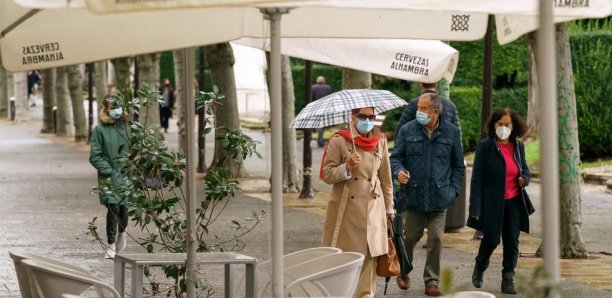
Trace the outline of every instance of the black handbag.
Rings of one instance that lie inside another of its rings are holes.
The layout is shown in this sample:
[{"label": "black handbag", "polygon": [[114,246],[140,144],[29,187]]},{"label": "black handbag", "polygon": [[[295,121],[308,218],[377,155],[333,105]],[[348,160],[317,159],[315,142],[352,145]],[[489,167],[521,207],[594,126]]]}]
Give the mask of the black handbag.
[{"label": "black handbag", "polygon": [[[535,211],[535,209],[524,187],[520,187],[521,192],[521,196],[525,207],[528,214],[529,215],[533,214]],[[521,175],[522,173],[522,160],[519,160],[520,172]],[[519,152],[519,158],[522,159],[523,157],[521,153],[522,152],[520,147],[518,148]],[[522,148],[523,148],[524,151],[524,145]]]},{"label": "black handbag", "polygon": [[160,176],[154,176],[150,170],[144,173],[144,177],[142,185],[143,189],[150,190],[158,190],[164,188],[168,186],[168,184],[165,180],[165,179]]},{"label": "black handbag", "polygon": [[535,212],[535,209],[525,189],[523,188],[521,188],[521,196],[524,204],[526,208],[526,210],[529,216]]}]

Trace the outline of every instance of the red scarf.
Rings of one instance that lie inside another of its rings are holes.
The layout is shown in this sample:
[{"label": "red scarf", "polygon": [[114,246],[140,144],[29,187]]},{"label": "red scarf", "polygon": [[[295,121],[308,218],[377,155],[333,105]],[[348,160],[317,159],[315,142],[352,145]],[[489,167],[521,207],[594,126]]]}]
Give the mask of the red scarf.
[{"label": "red scarf", "polygon": [[[365,151],[373,151],[377,148],[380,137],[378,136],[368,137],[370,138],[359,135],[354,138],[355,146],[359,147]],[[336,132],[336,134],[343,136],[347,142],[352,142],[351,137],[351,132],[347,129]],[[323,179],[323,167],[328,148],[329,142],[328,142],[324,151],[321,162],[320,169],[320,179]]]}]

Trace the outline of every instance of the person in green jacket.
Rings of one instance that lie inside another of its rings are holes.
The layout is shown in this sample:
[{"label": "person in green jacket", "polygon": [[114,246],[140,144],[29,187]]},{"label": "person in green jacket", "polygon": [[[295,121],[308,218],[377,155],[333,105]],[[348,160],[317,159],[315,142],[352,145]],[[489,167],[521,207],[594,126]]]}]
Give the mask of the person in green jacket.
[{"label": "person in green jacket", "polygon": [[[123,197],[114,190],[120,189],[126,182],[125,174],[121,172],[122,166],[116,158],[121,154],[120,150],[125,151],[129,149],[129,124],[127,120],[127,114],[124,113],[122,107],[115,104],[115,100],[111,95],[107,95],[103,102],[103,106],[100,111],[99,120],[100,124],[95,127],[92,136],[90,156],[89,161],[96,169],[98,173],[98,183],[100,187],[109,186],[108,191],[99,194],[100,204],[107,206],[106,226],[106,230],[108,241],[105,258],[109,259],[113,259],[116,252],[120,252],[125,248],[127,239],[126,228],[128,221],[128,199]],[[117,229],[120,231],[117,236]]]}]

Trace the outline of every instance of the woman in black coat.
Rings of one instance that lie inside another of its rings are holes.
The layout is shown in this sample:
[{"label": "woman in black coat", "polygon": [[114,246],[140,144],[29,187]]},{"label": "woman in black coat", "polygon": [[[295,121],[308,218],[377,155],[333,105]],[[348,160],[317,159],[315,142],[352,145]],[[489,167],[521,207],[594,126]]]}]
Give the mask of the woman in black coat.
[{"label": "woman in black coat", "polygon": [[524,195],[524,187],[529,184],[530,174],[525,159],[524,144],[518,141],[516,137],[522,137],[528,128],[517,112],[509,108],[505,108],[495,111],[487,123],[487,138],[480,141],[476,151],[471,181],[470,200],[468,226],[483,232],[484,236],[481,241],[472,277],[472,282],[475,287],[480,288],[483,282],[483,275],[488,266],[490,256],[500,242],[500,236],[503,242],[503,263],[501,291],[508,294],[516,294],[513,278],[519,252],[518,248],[520,231],[529,232],[529,223],[528,216],[532,211],[528,210]]}]

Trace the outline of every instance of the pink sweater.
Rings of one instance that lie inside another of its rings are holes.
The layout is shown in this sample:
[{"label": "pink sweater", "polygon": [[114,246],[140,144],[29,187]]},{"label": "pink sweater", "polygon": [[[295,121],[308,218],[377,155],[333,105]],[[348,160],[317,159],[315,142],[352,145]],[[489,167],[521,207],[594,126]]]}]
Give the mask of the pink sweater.
[{"label": "pink sweater", "polygon": [[505,199],[510,199],[516,197],[519,193],[518,179],[519,173],[519,169],[517,164],[514,158],[514,144],[510,142],[508,144],[498,143],[499,148],[505,161],[506,166],[505,189]]}]

